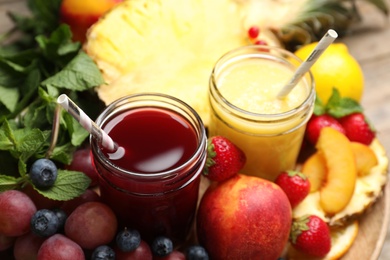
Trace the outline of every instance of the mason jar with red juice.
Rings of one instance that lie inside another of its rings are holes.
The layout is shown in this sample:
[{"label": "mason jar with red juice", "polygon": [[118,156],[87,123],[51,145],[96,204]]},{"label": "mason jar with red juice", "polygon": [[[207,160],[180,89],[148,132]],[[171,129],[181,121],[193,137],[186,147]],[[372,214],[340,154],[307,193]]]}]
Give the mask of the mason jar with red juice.
[{"label": "mason jar with red juice", "polygon": [[206,159],[207,138],[204,126],[200,118],[194,110],[185,103],[173,97],[155,93],[145,93],[122,98],[112,103],[101,113],[96,122],[113,140],[120,147],[114,152],[107,151],[92,136],[90,139],[94,163],[99,175],[99,183],[102,200],[112,208],[118,217],[121,226],[136,229],[140,232],[143,239],[149,241],[160,235],[168,236],[177,244],[184,242],[190,231],[196,210],[201,173],[204,167]]}]

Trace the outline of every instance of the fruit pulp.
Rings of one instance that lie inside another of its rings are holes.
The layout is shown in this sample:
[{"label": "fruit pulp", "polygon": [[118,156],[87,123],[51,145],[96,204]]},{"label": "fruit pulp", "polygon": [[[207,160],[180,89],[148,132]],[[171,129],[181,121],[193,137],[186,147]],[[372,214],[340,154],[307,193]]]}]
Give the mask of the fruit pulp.
[{"label": "fruit pulp", "polygon": [[[283,63],[276,59],[256,58],[248,59],[242,58],[225,66],[218,74],[214,74],[214,82],[219,94],[222,98],[218,101],[215,97],[210,99],[213,110],[209,129],[211,135],[222,135],[229,139],[244,151],[247,157],[247,161],[242,173],[258,176],[273,181],[280,172],[294,168],[304,135],[306,123],[312,112],[314,100],[309,100],[311,85],[304,76],[286,98],[280,99],[276,96],[282,88],[293,76],[293,66],[288,63]],[[220,100],[225,100],[229,105],[221,104]],[[308,99],[310,103],[302,107]]]},{"label": "fruit pulp", "polygon": [[[197,150],[199,141],[196,132],[191,124],[176,112],[160,108],[137,108],[118,113],[102,127],[120,147],[124,148],[124,154],[110,154],[105,152],[106,157],[116,166],[110,169],[95,159],[95,164],[99,173],[101,197],[115,212],[118,217],[121,226],[137,229],[141,234],[142,238],[149,242],[159,235],[164,235],[179,243],[185,240],[192,223],[194,217],[198,195],[200,176],[204,163],[200,161],[192,163],[191,159]],[[114,169],[119,166],[122,170]]]}]

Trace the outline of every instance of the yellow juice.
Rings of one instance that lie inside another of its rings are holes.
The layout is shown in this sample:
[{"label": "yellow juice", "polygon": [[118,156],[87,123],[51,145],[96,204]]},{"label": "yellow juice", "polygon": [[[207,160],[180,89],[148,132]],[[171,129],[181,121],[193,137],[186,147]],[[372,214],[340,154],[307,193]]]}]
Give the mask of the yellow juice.
[{"label": "yellow juice", "polygon": [[210,79],[210,99],[212,110],[209,132],[210,136],[219,135],[225,136],[232,141],[244,151],[247,157],[247,162],[242,172],[249,175],[253,175],[268,179],[273,181],[280,172],[294,168],[303,138],[306,124],[312,113],[315,99],[314,88],[310,75],[300,80],[296,87],[290,92],[288,96],[282,99],[277,98],[278,93],[292,77],[295,69],[300,64],[295,60],[293,55],[283,50],[275,49],[267,49],[252,46],[242,48],[227,54],[217,64]]}]

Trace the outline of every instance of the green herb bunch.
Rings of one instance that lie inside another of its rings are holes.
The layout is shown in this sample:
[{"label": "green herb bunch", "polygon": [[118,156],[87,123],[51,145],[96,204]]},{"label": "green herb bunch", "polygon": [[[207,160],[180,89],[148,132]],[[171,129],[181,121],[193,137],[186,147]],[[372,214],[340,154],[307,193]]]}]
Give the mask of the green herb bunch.
[{"label": "green herb bunch", "polygon": [[[73,152],[87,141],[88,134],[73,117],[66,112],[58,109],[56,98],[64,92],[94,119],[101,110],[103,105],[96,96],[93,88],[104,83],[100,72],[96,65],[83,50],[80,42],[71,42],[72,35],[68,26],[59,23],[59,8],[62,0],[28,0],[28,5],[31,15],[25,16],[9,13],[10,18],[14,24],[14,28],[0,36],[0,188],[0,192],[9,189],[18,189],[31,182],[28,175],[30,165],[37,159],[45,157],[54,161],[60,169],[62,165],[71,163]],[[82,194],[89,185],[90,180],[83,173],[59,169],[57,181],[53,187],[47,190],[36,190],[47,197],[57,200],[67,200]],[[52,138],[53,120],[56,111],[60,111],[58,119],[59,124],[58,133],[58,139]]]}]

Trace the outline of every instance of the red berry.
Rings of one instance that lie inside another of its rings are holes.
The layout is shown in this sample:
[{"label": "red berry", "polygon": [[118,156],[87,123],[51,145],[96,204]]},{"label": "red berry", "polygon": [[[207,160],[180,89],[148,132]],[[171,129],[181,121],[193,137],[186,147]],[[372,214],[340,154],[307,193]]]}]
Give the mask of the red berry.
[{"label": "red berry", "polygon": [[307,177],[303,174],[297,171],[286,171],[288,172],[283,172],[279,175],[275,181],[276,184],[279,185],[286,194],[290,202],[292,208],[299,204],[310,192],[310,183]]},{"label": "red berry", "polygon": [[354,113],[352,114],[351,114],[341,118],[340,121],[341,125],[342,125],[346,132],[346,135],[350,141],[359,142],[369,146],[375,137],[375,132],[371,125],[368,122],[365,116],[361,113]]},{"label": "red berry", "polygon": [[268,45],[266,41],[262,40],[258,40],[253,43],[257,45],[262,45],[267,46]]},{"label": "red berry", "polygon": [[260,31],[259,27],[255,26],[253,26],[249,28],[248,33],[248,37],[252,39],[256,39],[259,35]]},{"label": "red berry", "polygon": [[333,117],[327,114],[323,114],[323,115],[316,116],[312,116],[307,125],[306,132],[306,137],[310,143],[314,145],[317,143],[320,133],[321,129],[325,127],[331,127],[335,129],[344,134],[346,134],[346,132],[342,125]]},{"label": "red berry", "polygon": [[293,247],[298,250],[306,254],[313,256],[319,257],[323,257],[330,251],[331,247],[331,239],[329,227],[327,225],[322,219],[314,215],[309,216],[305,216],[299,219],[293,221],[290,234],[290,240]]},{"label": "red berry", "polygon": [[240,171],[243,167],[246,161],[246,157],[243,151],[230,141],[226,138],[221,136],[217,136],[209,138],[208,143],[208,156],[204,173],[210,180],[221,182],[232,177]]}]

